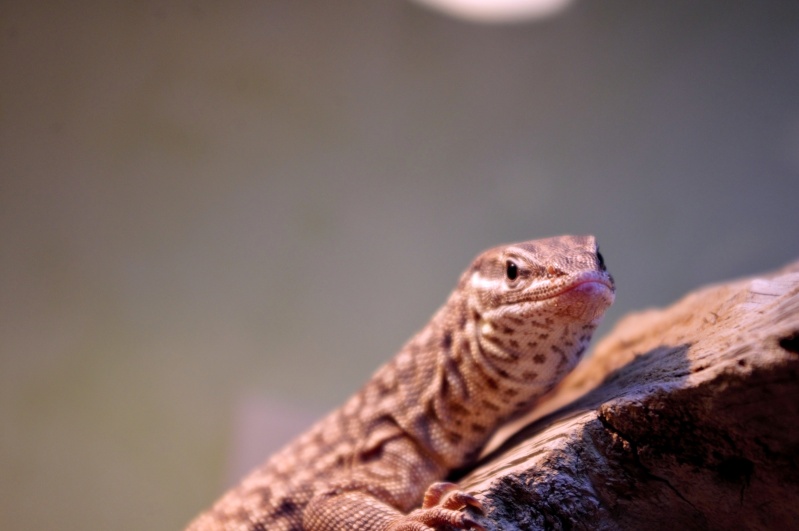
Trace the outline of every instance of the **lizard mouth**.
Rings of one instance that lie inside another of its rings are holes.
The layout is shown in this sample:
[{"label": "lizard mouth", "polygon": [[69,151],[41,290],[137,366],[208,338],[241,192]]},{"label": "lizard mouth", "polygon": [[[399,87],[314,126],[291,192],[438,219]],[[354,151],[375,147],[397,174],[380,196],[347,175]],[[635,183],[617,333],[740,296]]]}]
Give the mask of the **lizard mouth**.
[{"label": "lizard mouth", "polygon": [[539,299],[542,300],[558,297],[575,291],[591,293],[599,296],[603,294],[613,296],[615,289],[615,285],[611,276],[607,273],[595,271],[583,272],[577,276],[570,279],[565,283],[555,288],[549,293]]},{"label": "lizard mouth", "polygon": [[557,295],[580,289],[585,289],[600,290],[604,289],[613,292],[615,291],[615,287],[612,278],[608,278],[606,275],[602,275],[595,278],[581,278],[564,289]]},{"label": "lizard mouth", "polygon": [[555,279],[540,279],[531,284],[515,297],[509,296],[501,305],[524,303],[558,305],[562,303],[558,299],[567,299],[571,300],[586,299],[606,300],[609,304],[614,300],[615,284],[611,276],[607,272],[590,270],[581,272],[576,274]]},{"label": "lizard mouth", "polygon": [[549,298],[558,300],[554,304],[556,313],[578,320],[593,321],[600,317],[612,303],[615,297],[615,288],[612,278],[607,273],[592,272],[587,274],[583,274],[574,279]]}]

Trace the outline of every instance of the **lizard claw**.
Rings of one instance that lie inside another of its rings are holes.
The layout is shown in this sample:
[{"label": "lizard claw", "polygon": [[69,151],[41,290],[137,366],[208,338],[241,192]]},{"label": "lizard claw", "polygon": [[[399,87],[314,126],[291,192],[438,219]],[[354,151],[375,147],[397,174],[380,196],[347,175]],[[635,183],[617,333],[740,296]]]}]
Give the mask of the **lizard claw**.
[{"label": "lizard claw", "polygon": [[485,531],[485,528],[472,518],[462,511],[447,509],[440,507],[433,507],[435,508],[418,509],[402,517],[391,525],[390,531],[440,531],[452,529],[463,530]]},{"label": "lizard claw", "polygon": [[437,482],[429,486],[425,494],[422,508],[431,508],[437,506],[454,510],[469,506],[473,508],[482,515],[484,511],[482,505],[475,497],[459,489],[457,485],[449,482]]},{"label": "lizard claw", "polygon": [[456,484],[444,482],[438,482],[431,485],[426,491],[422,507],[408,514],[391,527],[391,531],[429,531],[447,529],[486,531],[484,527],[461,509],[470,507],[482,515],[483,508],[480,502],[472,495],[460,490]]}]

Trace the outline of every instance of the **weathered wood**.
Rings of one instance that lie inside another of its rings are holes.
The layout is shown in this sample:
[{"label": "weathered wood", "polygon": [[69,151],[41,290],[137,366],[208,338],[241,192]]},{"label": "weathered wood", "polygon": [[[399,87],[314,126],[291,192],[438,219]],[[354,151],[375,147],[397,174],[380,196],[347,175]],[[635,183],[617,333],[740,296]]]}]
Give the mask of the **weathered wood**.
[{"label": "weathered wood", "polygon": [[645,311],[625,318],[538,409],[550,414],[533,421],[485,459],[482,465],[461,480],[462,486],[482,499],[488,513],[480,522],[489,530],[582,529],[799,529],[799,265],[799,261],[775,273],[713,286],[693,292],[666,309]]}]

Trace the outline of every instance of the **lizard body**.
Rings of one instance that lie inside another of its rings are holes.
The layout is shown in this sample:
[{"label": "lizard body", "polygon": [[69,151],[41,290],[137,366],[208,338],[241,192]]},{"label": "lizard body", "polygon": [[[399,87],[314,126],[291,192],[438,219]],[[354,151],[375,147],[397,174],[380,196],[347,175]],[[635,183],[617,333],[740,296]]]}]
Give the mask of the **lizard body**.
[{"label": "lizard body", "polygon": [[479,255],[461,277],[457,287],[427,325],[406,344],[393,360],[381,367],[357,394],[268,460],[190,524],[188,531],[219,529],[245,531],[319,531],[334,530],[421,531],[481,528],[463,507],[481,511],[480,502],[450,483],[438,483],[452,470],[473,462],[493,432],[508,419],[529,409],[540,396],[551,389],[577,363],[602,315],[614,299],[614,285],[592,236],[563,236],[496,247]]}]

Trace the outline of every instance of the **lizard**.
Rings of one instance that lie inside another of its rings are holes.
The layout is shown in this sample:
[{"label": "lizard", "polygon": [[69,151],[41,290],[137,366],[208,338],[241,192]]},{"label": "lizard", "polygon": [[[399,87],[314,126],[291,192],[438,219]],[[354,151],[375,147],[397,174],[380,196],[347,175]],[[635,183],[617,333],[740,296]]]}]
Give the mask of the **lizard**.
[{"label": "lizard", "polygon": [[324,531],[331,530],[422,531],[483,529],[478,520],[484,509],[478,499],[445,480],[448,473],[474,462],[493,432],[502,424],[533,407],[537,399],[554,387],[577,364],[602,316],[614,299],[616,286],[592,235],[555,237],[499,246],[479,254],[460,278],[455,289],[429,322],[349,400],[279,451],[189,524],[187,531],[221,530],[238,531]]}]

